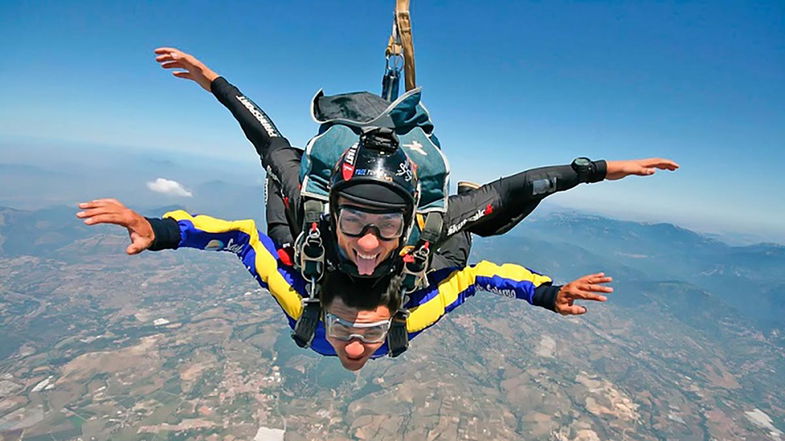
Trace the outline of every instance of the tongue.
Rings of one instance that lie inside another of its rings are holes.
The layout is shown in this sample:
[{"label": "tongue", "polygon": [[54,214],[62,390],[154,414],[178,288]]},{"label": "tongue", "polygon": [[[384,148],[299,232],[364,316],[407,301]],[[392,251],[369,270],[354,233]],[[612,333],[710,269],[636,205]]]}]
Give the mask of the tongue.
[{"label": "tongue", "polygon": [[367,259],[357,256],[356,263],[359,275],[372,275],[376,265],[376,258],[371,259]]}]

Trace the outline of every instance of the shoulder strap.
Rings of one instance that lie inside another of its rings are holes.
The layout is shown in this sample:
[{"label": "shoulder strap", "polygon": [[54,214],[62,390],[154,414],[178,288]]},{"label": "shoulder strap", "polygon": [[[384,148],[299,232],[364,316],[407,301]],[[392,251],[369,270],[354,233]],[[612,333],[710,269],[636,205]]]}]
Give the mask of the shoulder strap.
[{"label": "shoulder strap", "polygon": [[427,277],[426,272],[428,265],[431,244],[436,242],[440,237],[444,219],[440,213],[432,212],[427,215],[417,246],[404,257],[403,271],[404,277],[401,287],[401,305],[393,317],[387,340],[390,357],[397,357],[408,349],[408,332],[406,323],[410,313],[405,307],[410,293],[427,285]]},{"label": "shoulder strap", "polygon": [[321,314],[321,306],[319,296],[319,280],[324,276],[325,266],[325,250],[320,227],[320,222],[324,205],[321,201],[309,199],[304,201],[304,214],[302,230],[295,243],[295,263],[298,267],[303,277],[308,283],[306,287],[309,296],[302,298],[303,310],[295,325],[291,336],[297,345],[304,348],[309,347],[313,339]]}]

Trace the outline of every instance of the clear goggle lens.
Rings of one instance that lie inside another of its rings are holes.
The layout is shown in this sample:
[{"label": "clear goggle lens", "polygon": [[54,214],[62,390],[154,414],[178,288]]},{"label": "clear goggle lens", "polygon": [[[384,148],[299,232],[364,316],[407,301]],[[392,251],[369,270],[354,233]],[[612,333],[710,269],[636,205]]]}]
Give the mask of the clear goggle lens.
[{"label": "clear goggle lens", "polygon": [[372,323],[355,323],[344,320],[330,313],[325,313],[325,327],[327,336],[343,341],[349,341],[356,337],[366,343],[378,343],[384,341],[390,327],[391,319]]}]

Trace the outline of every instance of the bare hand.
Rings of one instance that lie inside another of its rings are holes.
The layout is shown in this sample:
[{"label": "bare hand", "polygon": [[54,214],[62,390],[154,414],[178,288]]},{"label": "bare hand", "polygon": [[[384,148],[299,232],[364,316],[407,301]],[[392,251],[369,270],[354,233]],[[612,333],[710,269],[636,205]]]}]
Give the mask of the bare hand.
[{"label": "bare hand", "polygon": [[136,212],[126,207],[121,203],[115,199],[100,199],[92,201],[80,203],[79,208],[84,209],[75,215],[79,218],[84,219],[84,223],[88,225],[105,224],[113,224],[123,226],[128,230],[131,241],[131,244],[126,248],[126,253],[130,255],[137,254],[149,248],[153,243],[155,236],[151,225],[148,220]]},{"label": "bare hand", "polygon": [[555,306],[555,311],[563,315],[580,315],[586,313],[587,309],[583,306],[575,305],[574,300],[590,300],[594,301],[605,302],[608,298],[598,293],[609,293],[613,292],[613,288],[601,284],[612,282],[612,278],[607,276],[603,273],[598,273],[584,276],[562,286],[556,297]]},{"label": "bare hand", "polygon": [[189,79],[194,81],[210,93],[210,85],[219,75],[210,69],[203,63],[193,56],[175,48],[163,47],[155,49],[155,53],[159,55],[155,59],[164,69],[182,69],[184,70],[172,71],[173,75],[179,78]]},{"label": "bare hand", "polygon": [[630,175],[646,176],[654,174],[657,169],[668,170],[673,171],[679,168],[679,165],[672,160],[660,158],[649,158],[645,159],[616,161],[607,161],[606,180],[618,180]]}]

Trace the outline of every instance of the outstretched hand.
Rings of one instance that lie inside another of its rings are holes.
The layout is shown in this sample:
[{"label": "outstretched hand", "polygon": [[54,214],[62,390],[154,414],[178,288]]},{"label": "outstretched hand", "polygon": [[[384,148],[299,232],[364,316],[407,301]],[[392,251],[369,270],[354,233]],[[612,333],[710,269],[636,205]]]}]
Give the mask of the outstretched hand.
[{"label": "outstretched hand", "polygon": [[607,276],[603,273],[598,273],[584,276],[562,286],[556,297],[555,306],[555,311],[563,315],[578,315],[585,314],[588,310],[583,306],[573,304],[577,300],[590,300],[594,301],[605,302],[608,298],[598,293],[609,293],[613,292],[613,287],[602,285],[612,281],[612,278]]},{"label": "outstretched hand", "polygon": [[646,176],[654,174],[657,169],[668,170],[673,171],[679,168],[678,164],[672,160],[660,158],[649,158],[645,159],[616,161],[607,161],[606,180],[618,180],[630,175]]},{"label": "outstretched hand", "polygon": [[210,69],[203,63],[193,56],[178,49],[166,47],[162,47],[154,50],[157,55],[156,60],[164,69],[184,69],[182,70],[171,71],[173,75],[179,78],[189,79],[196,82],[203,88],[209,92],[212,81],[220,76]]},{"label": "outstretched hand", "polygon": [[149,221],[138,213],[126,207],[121,203],[115,199],[100,199],[81,203],[78,205],[82,210],[75,215],[79,218],[84,219],[84,223],[88,225],[107,224],[112,224],[119,225],[127,229],[132,243],[126,248],[126,253],[130,255],[137,254],[149,248],[152,244],[155,238],[154,232]]}]

